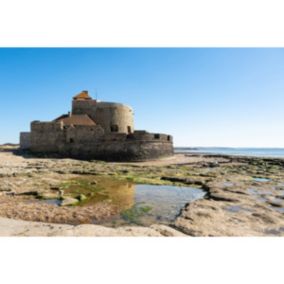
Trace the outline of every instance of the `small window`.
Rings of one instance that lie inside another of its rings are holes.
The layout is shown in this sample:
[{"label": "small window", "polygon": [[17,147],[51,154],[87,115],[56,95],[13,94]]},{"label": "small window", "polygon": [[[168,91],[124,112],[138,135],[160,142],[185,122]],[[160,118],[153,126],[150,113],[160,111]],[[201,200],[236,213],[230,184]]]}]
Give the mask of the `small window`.
[{"label": "small window", "polygon": [[127,131],[129,134],[132,133],[131,128],[131,126],[127,126]]},{"label": "small window", "polygon": [[171,136],[167,136],[167,140],[170,141],[171,141]]},{"label": "small window", "polygon": [[119,130],[118,125],[111,125],[111,132],[118,132]]},{"label": "small window", "polygon": [[69,141],[69,143],[74,143],[74,139],[72,138],[70,138]]},{"label": "small window", "polygon": [[155,134],[154,137],[156,139],[160,139],[160,134]]}]

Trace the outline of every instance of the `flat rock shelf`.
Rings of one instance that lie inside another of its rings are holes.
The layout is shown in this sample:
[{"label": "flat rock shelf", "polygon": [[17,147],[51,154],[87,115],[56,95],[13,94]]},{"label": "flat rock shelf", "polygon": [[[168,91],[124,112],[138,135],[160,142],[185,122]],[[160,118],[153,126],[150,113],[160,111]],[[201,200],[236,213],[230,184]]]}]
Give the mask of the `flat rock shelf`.
[{"label": "flat rock shelf", "polygon": [[274,158],[243,157],[224,155],[194,154],[177,154],[170,158],[136,163],[119,163],[65,159],[38,158],[22,152],[14,145],[0,146],[0,235],[31,235],[116,236],[185,236],[284,236],[284,159]]}]

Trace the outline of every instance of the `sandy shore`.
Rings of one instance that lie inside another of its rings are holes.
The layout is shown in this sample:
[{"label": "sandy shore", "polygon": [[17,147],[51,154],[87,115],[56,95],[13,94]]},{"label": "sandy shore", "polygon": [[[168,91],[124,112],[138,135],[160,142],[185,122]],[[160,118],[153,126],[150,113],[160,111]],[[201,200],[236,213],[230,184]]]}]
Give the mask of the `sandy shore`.
[{"label": "sandy shore", "polygon": [[[0,236],[7,236],[153,236],[280,236],[284,236],[284,159],[277,159],[232,157],[213,155],[193,155],[179,154],[164,160],[139,163],[107,163],[96,161],[81,161],[69,159],[41,159],[26,155],[18,155],[14,146],[0,147]],[[139,183],[184,185],[202,187],[207,193],[206,198],[187,204],[172,226],[166,226],[157,224],[150,227],[129,227],[111,228],[90,224],[94,220],[99,220],[117,213],[115,208],[111,208],[109,204],[100,203],[95,206],[77,207],[59,207],[51,204],[35,202],[34,195],[48,195],[55,194],[63,180],[87,175],[107,176],[130,180]]]}]

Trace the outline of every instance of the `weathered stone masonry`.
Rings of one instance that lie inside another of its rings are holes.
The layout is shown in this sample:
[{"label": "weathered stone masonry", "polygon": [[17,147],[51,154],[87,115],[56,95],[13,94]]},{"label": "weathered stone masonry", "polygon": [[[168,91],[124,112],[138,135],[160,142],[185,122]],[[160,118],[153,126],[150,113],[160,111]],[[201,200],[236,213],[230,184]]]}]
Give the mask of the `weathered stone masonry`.
[{"label": "weathered stone masonry", "polygon": [[70,157],[82,159],[97,159],[115,161],[139,161],[155,159],[169,156],[173,154],[173,141],[172,136],[164,134],[154,134],[143,131],[134,131],[134,125],[133,112],[131,108],[122,104],[101,102],[92,99],[85,90],[73,98],[72,109],[72,113],[60,117],[51,122],[45,122],[35,121],[31,123],[31,133],[21,133],[20,142],[22,149],[28,149],[34,153],[46,154],[50,156]]}]

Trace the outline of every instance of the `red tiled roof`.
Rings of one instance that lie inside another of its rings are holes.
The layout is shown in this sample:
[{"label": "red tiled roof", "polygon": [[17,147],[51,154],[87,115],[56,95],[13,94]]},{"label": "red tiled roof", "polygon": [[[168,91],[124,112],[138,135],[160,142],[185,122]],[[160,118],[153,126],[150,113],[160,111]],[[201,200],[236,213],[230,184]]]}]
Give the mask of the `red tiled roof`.
[{"label": "red tiled roof", "polygon": [[70,116],[69,114],[64,114],[62,115],[52,121],[56,122],[54,121],[59,121]]},{"label": "red tiled roof", "polygon": [[60,122],[62,121],[64,124],[65,125],[84,125],[93,126],[97,124],[87,115],[85,114],[83,115],[70,115],[72,116],[67,115],[63,115],[53,121]]}]

